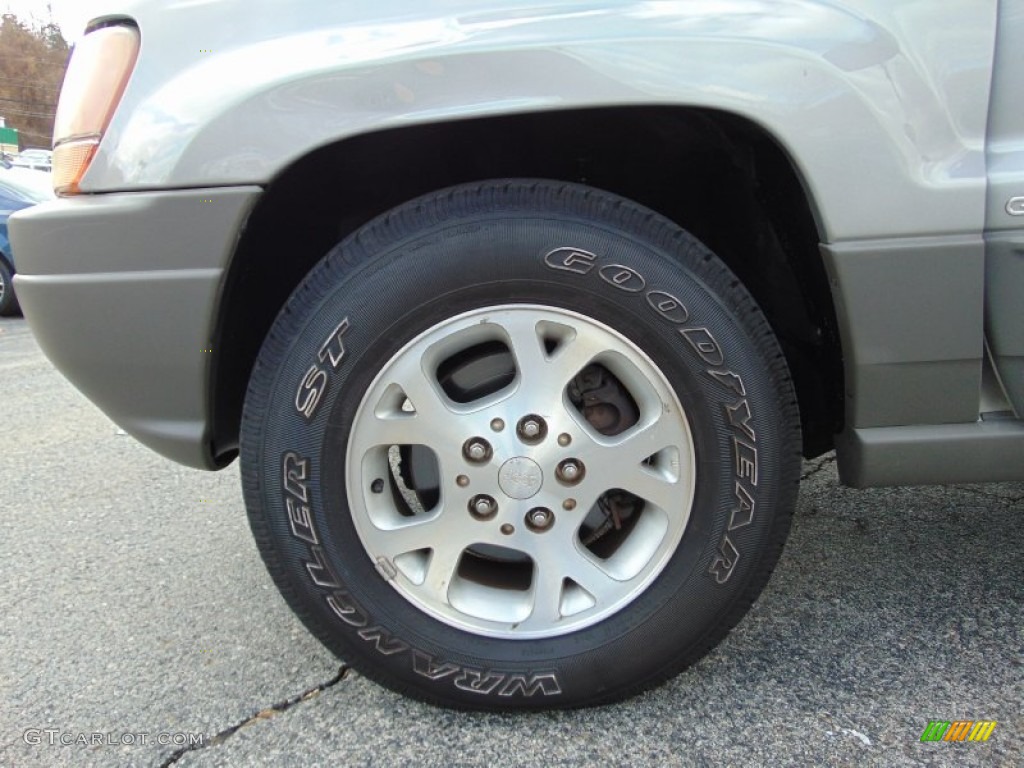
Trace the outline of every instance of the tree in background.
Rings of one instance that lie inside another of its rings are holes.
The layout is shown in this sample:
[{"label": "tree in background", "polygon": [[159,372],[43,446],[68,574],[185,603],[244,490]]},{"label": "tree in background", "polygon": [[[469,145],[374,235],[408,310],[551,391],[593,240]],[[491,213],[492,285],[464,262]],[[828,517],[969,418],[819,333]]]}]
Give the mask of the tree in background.
[{"label": "tree in background", "polygon": [[5,118],[7,127],[18,128],[21,148],[36,147],[50,148],[57,100],[69,54],[69,47],[58,25],[51,22],[33,28],[22,22],[13,14],[7,13],[0,18],[0,116]]}]

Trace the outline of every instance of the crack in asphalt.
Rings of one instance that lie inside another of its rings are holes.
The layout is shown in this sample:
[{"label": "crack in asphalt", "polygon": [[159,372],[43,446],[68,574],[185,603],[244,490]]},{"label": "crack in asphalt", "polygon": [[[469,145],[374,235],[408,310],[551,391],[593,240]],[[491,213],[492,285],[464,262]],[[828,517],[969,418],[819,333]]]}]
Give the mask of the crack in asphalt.
[{"label": "crack in asphalt", "polygon": [[349,669],[346,665],[341,665],[336,676],[293,697],[259,710],[249,717],[222,730],[209,739],[204,739],[201,744],[192,745],[180,748],[173,753],[161,764],[160,768],[168,768],[176,763],[189,752],[197,751],[222,744],[240,730],[261,721],[269,719],[319,695],[323,691],[338,684],[347,676]]},{"label": "crack in asphalt", "polygon": [[819,463],[800,477],[800,481],[802,482],[824,470],[829,464],[834,464],[836,460],[835,454],[833,453],[820,460]]}]

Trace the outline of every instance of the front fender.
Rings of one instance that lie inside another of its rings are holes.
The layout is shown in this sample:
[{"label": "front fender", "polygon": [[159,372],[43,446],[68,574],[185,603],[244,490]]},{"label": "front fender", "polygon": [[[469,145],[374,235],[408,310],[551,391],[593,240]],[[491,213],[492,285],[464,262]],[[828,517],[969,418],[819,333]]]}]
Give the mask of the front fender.
[{"label": "front fender", "polygon": [[142,54],[119,111],[82,186],[84,191],[263,183],[299,157],[322,145],[380,129],[509,113],[616,105],[685,105],[727,110],[760,124],[786,148],[814,198],[823,235],[829,240],[978,231],[984,216],[984,131],[995,24],[996,0],[859,0],[840,4],[815,0],[708,0],[701,2],[452,2],[433,4],[391,0],[305,3],[230,0],[182,6],[147,0],[126,6],[142,30]]}]

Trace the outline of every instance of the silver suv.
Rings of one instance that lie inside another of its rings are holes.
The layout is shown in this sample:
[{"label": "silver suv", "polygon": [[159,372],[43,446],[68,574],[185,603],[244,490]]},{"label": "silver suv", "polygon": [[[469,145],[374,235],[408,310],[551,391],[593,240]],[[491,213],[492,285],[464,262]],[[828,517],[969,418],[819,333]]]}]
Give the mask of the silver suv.
[{"label": "silver suv", "polygon": [[1024,3],[987,0],[712,1],[440,2],[112,2],[76,46],[61,96],[54,137],[53,177],[60,199],[12,217],[19,299],[43,349],[76,386],[143,443],[194,468],[221,469],[240,454],[244,495],[257,544],[284,598],[323,643],[374,680],[433,703],[486,709],[592,705],[628,696],[669,678],[707,652],[737,623],[765,584],[784,546],[804,458],[835,450],[842,481],[854,486],[1024,479],[1024,117],[1014,76],[1024,71]]}]

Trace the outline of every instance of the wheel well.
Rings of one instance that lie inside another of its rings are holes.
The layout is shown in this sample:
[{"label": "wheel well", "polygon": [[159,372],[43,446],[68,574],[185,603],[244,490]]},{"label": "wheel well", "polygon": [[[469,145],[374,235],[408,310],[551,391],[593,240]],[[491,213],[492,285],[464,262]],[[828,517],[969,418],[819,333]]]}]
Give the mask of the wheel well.
[{"label": "wheel well", "polygon": [[805,456],[816,456],[832,447],[832,435],[841,428],[843,405],[841,357],[832,298],[818,250],[819,238],[807,196],[787,156],[763,130],[748,121],[720,112],[682,108],[638,107],[545,112],[408,127],[359,136],[317,149],[288,167],[270,183],[247,221],[225,282],[214,348],[219,350],[212,373],[213,454],[222,465],[236,454],[242,403],[252,365],[270,325],[294,288],[331,247],[371,218],[413,197],[458,183],[504,177],[547,178],[593,185],[644,204],[693,233],[728,263],[758,301],[779,338],[793,374],[800,402]]}]

